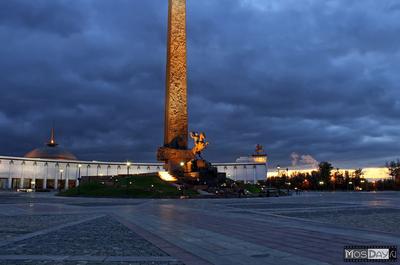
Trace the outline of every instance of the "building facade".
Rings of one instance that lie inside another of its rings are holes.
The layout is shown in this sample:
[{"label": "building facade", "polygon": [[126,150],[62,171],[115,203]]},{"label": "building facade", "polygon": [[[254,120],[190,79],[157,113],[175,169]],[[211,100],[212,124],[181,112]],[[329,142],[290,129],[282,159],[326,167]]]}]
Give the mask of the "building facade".
[{"label": "building facade", "polygon": [[[48,159],[21,157],[0,156],[0,189],[59,189],[57,188],[67,189],[79,185],[79,179],[84,176],[113,176],[131,174],[135,174],[159,172],[164,170],[162,163],[155,163],[107,162]],[[256,162],[251,160],[245,162],[229,163],[212,163],[217,167],[219,172],[225,172],[228,178],[235,180],[254,183],[260,180],[265,180],[267,175],[267,164],[263,162]]]}]

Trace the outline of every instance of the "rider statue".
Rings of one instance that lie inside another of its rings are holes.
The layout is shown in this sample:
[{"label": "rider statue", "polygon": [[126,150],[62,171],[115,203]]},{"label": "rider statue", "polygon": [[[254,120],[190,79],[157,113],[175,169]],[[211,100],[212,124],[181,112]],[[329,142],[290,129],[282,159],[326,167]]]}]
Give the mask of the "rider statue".
[{"label": "rider statue", "polygon": [[202,159],[201,152],[208,146],[209,142],[206,142],[206,136],[204,132],[199,133],[197,132],[192,132],[191,131],[190,136],[194,141],[194,146],[192,149],[193,154],[196,156],[197,156]]}]

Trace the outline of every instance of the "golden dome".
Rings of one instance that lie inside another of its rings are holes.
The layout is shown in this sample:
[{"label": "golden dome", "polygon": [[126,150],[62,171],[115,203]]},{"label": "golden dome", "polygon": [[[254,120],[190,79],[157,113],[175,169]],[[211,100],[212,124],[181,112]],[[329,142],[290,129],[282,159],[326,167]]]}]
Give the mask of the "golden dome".
[{"label": "golden dome", "polygon": [[58,160],[77,160],[76,156],[70,152],[58,146],[58,145],[55,140],[54,132],[54,128],[52,128],[51,133],[51,137],[49,141],[46,145],[46,146],[39,148],[37,148],[27,153],[24,157],[29,158],[53,159]]}]

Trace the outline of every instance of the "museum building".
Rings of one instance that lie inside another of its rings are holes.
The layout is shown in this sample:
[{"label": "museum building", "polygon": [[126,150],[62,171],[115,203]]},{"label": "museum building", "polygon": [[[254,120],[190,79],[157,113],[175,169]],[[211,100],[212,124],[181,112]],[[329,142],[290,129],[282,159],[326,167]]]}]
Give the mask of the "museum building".
[{"label": "museum building", "polygon": [[[0,156],[0,189],[36,189],[40,190],[55,189],[67,189],[79,185],[79,181],[82,177],[111,176],[148,173],[164,171],[162,163],[111,162],[87,161],[81,161],[72,153],[56,144],[53,128],[49,142],[44,146],[33,150],[29,152],[23,157]],[[241,181],[253,183],[261,180],[265,180],[267,176],[267,156],[260,145],[258,145],[254,154],[248,157],[241,157],[236,162],[230,163],[213,163],[213,166],[217,167],[219,172],[226,173],[227,177],[236,181]]]}]

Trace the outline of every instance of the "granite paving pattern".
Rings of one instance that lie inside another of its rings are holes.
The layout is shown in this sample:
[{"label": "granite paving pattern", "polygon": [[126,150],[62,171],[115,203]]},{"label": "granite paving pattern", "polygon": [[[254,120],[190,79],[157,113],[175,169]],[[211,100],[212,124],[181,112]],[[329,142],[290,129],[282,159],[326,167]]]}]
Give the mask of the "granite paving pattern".
[{"label": "granite paving pattern", "polygon": [[395,233],[400,235],[400,209],[386,208],[358,208],[360,209],[344,210],[340,209],[331,211],[308,212],[301,212],[279,213],[281,215],[303,218],[347,227],[362,228],[391,233]]},{"label": "granite paving pattern", "polygon": [[47,228],[57,226],[63,224],[80,220],[88,216],[85,215],[70,215],[66,214],[64,215],[29,215],[7,216],[0,216],[0,240],[6,240],[18,236],[30,233]]},{"label": "granite paving pattern", "polygon": [[327,193],[313,192],[286,197],[226,199],[176,200],[145,200],[98,198],[64,198],[48,194],[36,194],[0,193],[0,264],[15,265],[25,264],[32,265],[114,264],[195,265],[284,265],[288,264],[311,265],[348,265],[343,260],[343,249],[345,245],[391,245],[400,246],[399,222],[400,218],[400,192],[339,192]]},{"label": "granite paving pattern", "polygon": [[100,256],[167,256],[167,254],[118,222],[111,217],[107,216],[80,224],[58,230],[57,231],[13,243],[0,248],[0,255],[54,255],[71,256],[75,255]]},{"label": "granite paving pattern", "polygon": [[235,204],[229,204],[225,206],[236,208],[245,209],[257,209],[261,210],[268,209],[277,209],[285,208],[283,209],[300,208],[323,208],[327,207],[344,206],[352,206],[352,204],[338,203],[300,203],[302,204],[296,203],[274,203],[276,204],[268,203],[239,203]]},{"label": "granite paving pattern", "polygon": [[1,262],[0,260],[0,265],[103,265],[107,264],[110,265],[185,265],[181,262],[163,262],[149,261],[145,262],[141,261],[135,262],[109,262],[105,263],[103,262],[81,261],[48,261],[26,260],[21,261],[7,260],[2,260]]}]

